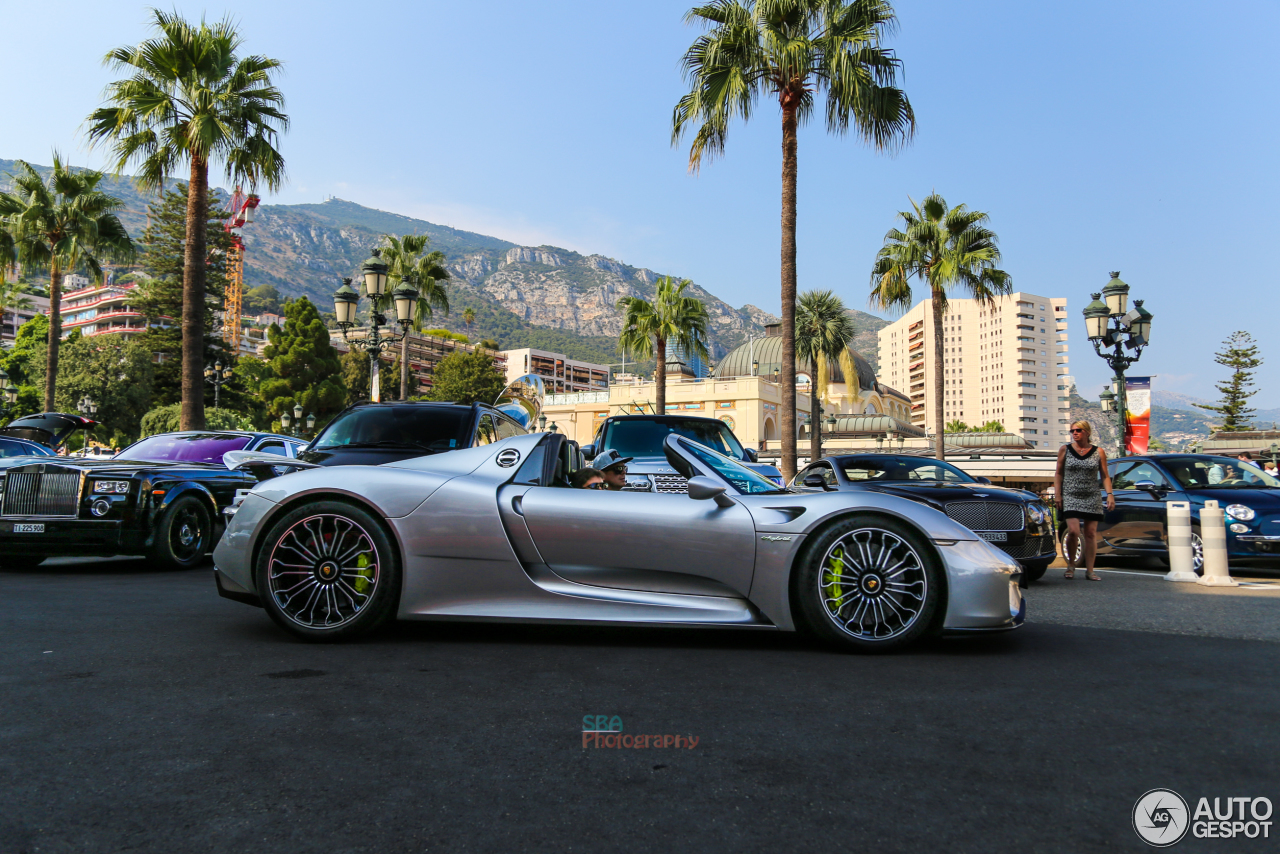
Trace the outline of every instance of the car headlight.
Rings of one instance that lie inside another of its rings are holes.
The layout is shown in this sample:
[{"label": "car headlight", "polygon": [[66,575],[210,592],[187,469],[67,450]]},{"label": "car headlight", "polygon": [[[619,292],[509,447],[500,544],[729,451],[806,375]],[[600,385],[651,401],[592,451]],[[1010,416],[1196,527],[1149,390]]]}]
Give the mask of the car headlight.
[{"label": "car headlight", "polygon": [[1041,505],[1037,504],[1029,504],[1027,507],[1027,514],[1032,521],[1038,524],[1044,524],[1048,518],[1048,510]]},{"label": "car headlight", "polygon": [[1226,515],[1241,521],[1249,521],[1254,519],[1256,515],[1255,511],[1250,507],[1240,504],[1230,504],[1225,509]]},{"label": "car headlight", "polygon": [[128,492],[130,481],[104,480],[94,482],[92,492],[94,493],[123,494]]}]

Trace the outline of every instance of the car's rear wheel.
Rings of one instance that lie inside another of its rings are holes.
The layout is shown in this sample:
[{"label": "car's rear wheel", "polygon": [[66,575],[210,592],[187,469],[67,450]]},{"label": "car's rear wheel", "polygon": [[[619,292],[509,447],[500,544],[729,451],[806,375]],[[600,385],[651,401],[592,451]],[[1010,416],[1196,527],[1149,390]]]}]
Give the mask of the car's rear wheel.
[{"label": "car's rear wheel", "polygon": [[876,516],[862,516],[846,519],[826,529],[807,545],[794,577],[793,595],[804,625],[826,641],[846,649],[868,652],[886,651],[907,645],[930,632],[942,593],[943,575],[940,561],[927,540],[913,528],[900,520]]},{"label": "car's rear wheel", "polygon": [[25,555],[11,555],[0,557],[0,570],[18,571],[36,568],[42,564],[47,560],[47,556]]},{"label": "car's rear wheel", "polygon": [[157,527],[149,557],[165,569],[188,569],[201,565],[212,546],[212,525],[210,513],[204,501],[194,495],[178,496],[163,514]]},{"label": "car's rear wheel", "polygon": [[279,625],[307,641],[342,641],[374,630],[394,617],[399,598],[401,575],[398,553],[378,520],[366,510],[342,502],[324,501],[308,504],[288,513],[273,525],[262,542],[256,568],[256,581],[267,612]]}]

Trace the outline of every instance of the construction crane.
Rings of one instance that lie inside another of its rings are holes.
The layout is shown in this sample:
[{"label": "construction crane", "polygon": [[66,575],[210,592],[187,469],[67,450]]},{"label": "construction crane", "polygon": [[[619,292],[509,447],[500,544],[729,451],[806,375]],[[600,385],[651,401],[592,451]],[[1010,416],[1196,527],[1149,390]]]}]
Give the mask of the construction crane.
[{"label": "construction crane", "polygon": [[240,187],[236,187],[226,209],[228,215],[223,224],[224,230],[231,236],[232,247],[227,256],[227,285],[224,298],[223,317],[223,338],[229,346],[234,356],[238,356],[241,336],[241,318],[243,305],[245,244],[240,233],[244,226],[253,222],[254,212],[260,201],[256,194],[243,194]]}]

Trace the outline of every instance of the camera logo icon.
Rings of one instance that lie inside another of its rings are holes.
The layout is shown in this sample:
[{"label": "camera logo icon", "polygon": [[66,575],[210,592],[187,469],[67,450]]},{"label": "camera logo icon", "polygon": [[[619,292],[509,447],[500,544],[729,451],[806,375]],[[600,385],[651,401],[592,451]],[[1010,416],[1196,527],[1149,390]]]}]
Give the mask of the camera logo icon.
[{"label": "camera logo icon", "polygon": [[1169,847],[1180,841],[1187,833],[1190,823],[1190,817],[1186,801],[1177,793],[1169,789],[1157,788],[1147,792],[1138,799],[1133,808],[1132,821],[1134,830],[1143,841],[1154,847]]}]

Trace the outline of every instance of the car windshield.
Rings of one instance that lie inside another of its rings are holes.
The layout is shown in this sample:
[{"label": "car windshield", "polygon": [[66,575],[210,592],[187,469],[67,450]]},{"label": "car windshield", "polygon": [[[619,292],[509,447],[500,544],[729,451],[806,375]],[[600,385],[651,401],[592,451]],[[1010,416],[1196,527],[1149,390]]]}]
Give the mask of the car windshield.
[{"label": "car windshield", "polygon": [[41,445],[34,445],[8,439],[0,438],[0,458],[26,456],[37,456],[54,455],[53,451]]},{"label": "car windshield", "polygon": [[735,460],[698,443],[687,441],[681,444],[684,448],[700,461],[711,468],[741,494],[759,494],[788,492],[775,483]]},{"label": "car windshield", "polygon": [[1235,458],[1204,455],[1161,458],[1159,462],[1177,481],[1184,488],[1202,489],[1221,488],[1280,488],[1280,480],[1255,466]]},{"label": "car windshield", "polygon": [[977,482],[971,476],[949,464],[935,459],[890,456],[845,458],[841,459],[841,466],[847,478],[852,482],[883,481],[971,483]]},{"label": "car windshield", "polygon": [[420,450],[424,452],[441,452],[469,446],[468,430],[472,416],[472,408],[459,406],[427,406],[411,405],[374,405],[348,411],[330,423],[315,441],[314,449],[322,450],[346,447],[391,447]]},{"label": "car windshield", "polygon": [[244,449],[252,439],[248,436],[209,434],[162,434],[144,439],[125,449],[119,455],[121,459],[215,463],[222,463],[222,458],[225,453]]},{"label": "car windshield", "polygon": [[674,433],[736,459],[743,459],[745,455],[741,445],[725,423],[711,419],[618,420],[610,422],[596,452],[601,452],[607,449],[616,450],[622,457],[663,457],[666,437]]}]

